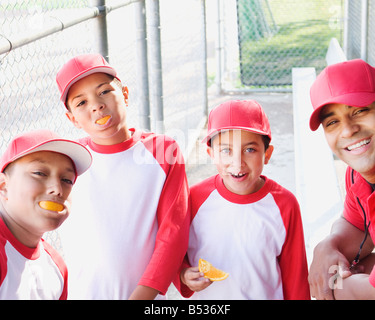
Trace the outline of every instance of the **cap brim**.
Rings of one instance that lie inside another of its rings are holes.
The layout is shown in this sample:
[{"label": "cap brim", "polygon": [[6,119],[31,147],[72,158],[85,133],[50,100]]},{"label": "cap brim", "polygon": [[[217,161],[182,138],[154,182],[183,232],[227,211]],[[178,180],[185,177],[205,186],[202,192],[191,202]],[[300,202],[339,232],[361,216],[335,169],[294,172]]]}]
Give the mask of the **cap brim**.
[{"label": "cap brim", "polygon": [[49,151],[58,153],[63,154],[69,157],[73,162],[78,176],[85,172],[91,165],[92,161],[92,157],[89,151],[85,147],[78,143],[70,140],[58,139],[54,139],[43,143],[36,146],[27,150],[22,153],[11,159],[3,166],[2,171],[12,162],[22,157],[35,152],[44,151]]},{"label": "cap brim", "polygon": [[110,75],[116,78],[120,81],[115,70],[112,67],[108,66],[103,66],[99,67],[94,67],[83,72],[77,75],[72,79],[70,81],[66,86],[60,98],[61,101],[65,104],[68,92],[72,85],[74,84],[85,77],[95,73],[105,73]]},{"label": "cap brim", "polygon": [[329,104],[337,103],[355,107],[364,107],[369,105],[375,101],[375,92],[358,92],[354,93],[349,93],[344,95],[333,97],[323,102],[315,109],[310,117],[310,121],[309,122],[311,131],[316,131],[321,123],[320,117],[320,113],[325,106]]},{"label": "cap brim", "polygon": [[60,139],[62,140],[55,140],[47,142],[37,147],[30,152],[43,151],[51,151],[63,154],[69,157],[73,162],[76,168],[77,175],[80,175],[86,171],[90,166],[92,162],[92,157],[89,151],[79,143],[72,141],[66,140]]},{"label": "cap brim", "polygon": [[202,139],[201,143],[207,143],[205,144],[210,145],[209,143],[211,139],[221,132],[224,132],[230,130],[242,130],[258,134],[268,136],[271,140],[271,138],[268,133],[265,132],[260,130],[247,128],[248,127],[236,127],[230,126],[232,127],[224,127],[219,129],[215,129],[210,131],[205,138]]}]

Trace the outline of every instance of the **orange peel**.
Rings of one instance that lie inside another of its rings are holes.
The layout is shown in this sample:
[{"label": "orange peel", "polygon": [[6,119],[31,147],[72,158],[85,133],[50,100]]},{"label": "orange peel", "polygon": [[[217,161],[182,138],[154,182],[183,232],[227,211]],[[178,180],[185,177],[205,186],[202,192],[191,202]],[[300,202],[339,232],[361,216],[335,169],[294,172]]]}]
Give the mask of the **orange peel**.
[{"label": "orange peel", "polygon": [[96,123],[100,125],[102,125],[106,124],[111,117],[112,116],[108,115],[102,118],[97,120]]},{"label": "orange peel", "polygon": [[211,263],[203,259],[199,259],[198,267],[200,272],[204,273],[204,277],[207,278],[212,281],[218,281],[225,280],[229,275],[230,274],[214,267]]},{"label": "orange peel", "polygon": [[62,211],[64,208],[65,207],[61,204],[56,202],[50,201],[40,201],[39,204],[40,207],[46,210],[48,210],[58,212]]}]

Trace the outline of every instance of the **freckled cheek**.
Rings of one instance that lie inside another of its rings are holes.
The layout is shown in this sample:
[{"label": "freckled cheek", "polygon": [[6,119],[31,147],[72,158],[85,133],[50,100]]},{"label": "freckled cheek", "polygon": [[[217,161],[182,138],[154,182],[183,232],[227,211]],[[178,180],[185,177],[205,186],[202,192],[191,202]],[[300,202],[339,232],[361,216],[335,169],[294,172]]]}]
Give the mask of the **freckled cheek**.
[{"label": "freckled cheek", "polygon": [[224,173],[226,169],[229,166],[222,164],[224,163],[216,162],[215,163],[216,167],[219,174],[220,174]]},{"label": "freckled cheek", "polygon": [[219,153],[215,153],[214,155],[215,156],[211,158],[213,163],[218,166],[218,165],[223,166],[227,164],[228,162],[228,157],[224,156]]},{"label": "freckled cheek", "polygon": [[243,162],[249,167],[258,167],[263,165],[265,160],[265,156],[260,154],[256,155],[251,154],[244,158],[243,157]]}]

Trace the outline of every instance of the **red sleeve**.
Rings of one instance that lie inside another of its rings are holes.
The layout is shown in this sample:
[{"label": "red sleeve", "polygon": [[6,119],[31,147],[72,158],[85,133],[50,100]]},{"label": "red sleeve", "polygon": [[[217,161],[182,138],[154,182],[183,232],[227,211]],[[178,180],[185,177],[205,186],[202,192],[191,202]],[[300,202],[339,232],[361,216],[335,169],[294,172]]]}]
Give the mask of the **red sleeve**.
[{"label": "red sleeve", "polygon": [[280,210],[286,231],[286,236],[282,251],[278,258],[281,272],[283,286],[284,300],[309,300],[311,299],[308,281],[308,272],[305,248],[302,222],[299,205],[294,195],[285,189],[279,186],[276,192],[272,193]]},{"label": "red sleeve", "polygon": [[156,289],[164,295],[167,291],[169,286],[180,270],[180,267],[187,250],[189,234],[190,218],[190,213],[188,203],[188,196],[189,192],[183,157],[176,142],[170,138],[161,135],[157,136],[154,135],[150,144],[145,146],[150,150],[151,147],[155,158],[166,173],[166,179],[161,193],[157,210],[157,216],[159,228],[157,233],[154,252],[148,265],[139,283],[137,284],[148,286]]},{"label": "red sleeve", "polygon": [[364,221],[362,212],[360,212],[357,206],[356,197],[353,193],[351,189],[352,184],[352,174],[353,170],[349,166],[346,171],[345,182],[346,194],[344,204],[344,208],[343,215],[345,219],[360,230],[364,231]]},{"label": "red sleeve", "polygon": [[64,283],[62,293],[59,299],[60,300],[67,300],[67,292],[68,274],[67,267],[63,259],[62,258],[54,248],[48,243],[42,239],[44,250],[50,255],[52,259],[55,263],[59,270],[63,278]]},{"label": "red sleeve", "polygon": [[1,232],[0,235],[0,286],[1,286],[6,276],[7,272],[7,258],[6,254],[5,249],[6,240],[1,236]]}]

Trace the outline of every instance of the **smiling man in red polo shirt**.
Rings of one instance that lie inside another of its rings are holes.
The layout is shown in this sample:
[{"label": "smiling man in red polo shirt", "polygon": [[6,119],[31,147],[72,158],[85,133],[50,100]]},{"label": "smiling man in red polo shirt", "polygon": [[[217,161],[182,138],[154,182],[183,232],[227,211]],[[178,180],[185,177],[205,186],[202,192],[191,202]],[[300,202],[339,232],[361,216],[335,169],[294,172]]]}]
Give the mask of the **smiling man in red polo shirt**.
[{"label": "smiling man in red polo shirt", "polygon": [[[310,268],[309,281],[312,296],[318,299],[375,299],[375,276],[374,259],[370,254],[374,248],[373,239],[375,239],[375,224],[370,223],[375,217],[375,149],[375,69],[361,59],[357,59],[327,66],[316,79],[311,88],[310,95],[314,110],[310,119],[310,128],[314,131],[322,124],[326,139],[332,151],[343,161],[348,165],[345,181],[346,193],[343,215],[334,223],[330,235],[317,245],[314,251],[314,258]],[[337,266],[341,277],[339,286],[332,287],[333,275],[329,273],[333,266]]]}]

